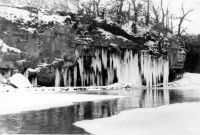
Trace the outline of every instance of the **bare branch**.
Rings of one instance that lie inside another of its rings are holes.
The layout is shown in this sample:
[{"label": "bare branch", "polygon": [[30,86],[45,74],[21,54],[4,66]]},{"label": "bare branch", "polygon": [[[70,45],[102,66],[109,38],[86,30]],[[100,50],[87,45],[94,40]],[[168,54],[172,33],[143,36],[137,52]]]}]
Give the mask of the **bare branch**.
[{"label": "bare branch", "polygon": [[187,15],[193,11],[195,10],[193,9],[189,9],[186,13],[184,7],[184,3],[182,3],[182,9],[181,7],[182,12],[182,16],[178,17],[179,21],[178,30],[178,35],[181,35],[182,33],[181,28],[184,21],[184,20],[188,20],[186,18]]}]

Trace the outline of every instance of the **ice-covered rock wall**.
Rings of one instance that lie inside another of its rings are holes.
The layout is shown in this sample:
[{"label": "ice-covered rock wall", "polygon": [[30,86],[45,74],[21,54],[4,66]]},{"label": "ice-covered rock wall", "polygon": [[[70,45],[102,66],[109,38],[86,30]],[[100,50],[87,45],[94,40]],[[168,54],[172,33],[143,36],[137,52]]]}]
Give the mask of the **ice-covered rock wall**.
[{"label": "ice-covered rock wall", "polygon": [[[68,82],[64,82],[64,84],[69,84],[66,86],[72,86],[72,85],[76,86],[76,85],[79,80],[81,86],[86,86],[90,85],[99,86],[108,85],[117,82],[128,84],[134,87],[140,87],[144,85],[150,87],[156,86],[160,83],[167,86],[168,81],[169,69],[169,65],[168,61],[161,59],[155,58],[149,54],[144,52],[139,53],[132,50],[125,49],[122,55],[115,53],[111,52],[107,49],[96,49],[95,56],[91,58],[90,66],[88,63],[83,57],[78,59],[78,66],[71,70],[72,74],[68,70],[67,72],[68,74],[63,76],[63,80]],[[87,62],[87,66],[86,63]]]}]

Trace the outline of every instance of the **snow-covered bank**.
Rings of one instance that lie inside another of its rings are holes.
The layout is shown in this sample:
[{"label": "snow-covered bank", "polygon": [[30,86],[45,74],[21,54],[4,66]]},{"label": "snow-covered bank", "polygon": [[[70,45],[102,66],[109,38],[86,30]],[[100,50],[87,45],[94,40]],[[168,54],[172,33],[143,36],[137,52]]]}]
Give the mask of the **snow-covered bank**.
[{"label": "snow-covered bank", "polygon": [[171,83],[169,83],[169,88],[184,89],[200,89],[200,74],[194,73],[184,73],[183,78],[179,80],[175,81]]},{"label": "snow-covered bank", "polygon": [[75,125],[85,129],[86,131],[92,133],[92,134],[103,135],[101,134],[108,135],[112,134],[115,135],[127,135],[133,134],[136,135],[199,135],[200,133],[199,127],[200,121],[200,103],[186,103],[182,104],[177,104],[164,106],[157,108],[139,109],[135,109],[123,112],[119,114],[109,118],[98,119],[94,120],[88,120],[77,122],[76,121]]},{"label": "snow-covered bank", "polygon": [[[12,86],[5,84],[0,84],[0,93],[18,93],[22,92],[31,93],[62,93],[69,92],[86,91],[94,91],[111,90],[122,90],[129,89],[133,88],[128,84],[120,83],[115,83],[111,85],[103,86],[97,86],[79,87],[33,87],[27,79],[28,78],[23,77],[23,75],[17,74],[15,75],[13,75],[10,79],[9,77],[9,82],[13,84],[19,88],[13,88]],[[21,76],[21,80],[20,78]]]},{"label": "snow-covered bank", "polygon": [[8,94],[1,94],[0,97],[0,115],[7,114],[17,113],[25,111],[38,110],[53,108],[58,107],[62,107],[72,105],[77,102],[96,101],[101,100],[105,100],[119,98],[123,96],[110,96],[104,95],[106,96],[96,95],[77,94],[71,93],[60,94],[56,93],[42,94],[20,93],[10,93]]}]

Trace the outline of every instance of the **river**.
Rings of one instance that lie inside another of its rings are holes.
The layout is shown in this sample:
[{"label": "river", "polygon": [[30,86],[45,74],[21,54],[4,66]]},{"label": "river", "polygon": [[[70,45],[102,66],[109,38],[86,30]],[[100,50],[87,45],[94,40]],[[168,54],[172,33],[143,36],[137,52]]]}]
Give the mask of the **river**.
[{"label": "river", "polygon": [[128,97],[116,99],[100,101],[88,102],[78,103],[74,103],[74,105],[65,107],[46,109],[47,110],[31,111],[14,114],[4,115],[0,115],[0,134],[6,133],[7,134],[89,134],[85,130],[75,126],[72,124],[81,120],[94,119],[113,116],[111,115],[116,115],[122,111],[139,108],[151,108],[169,104],[191,102],[200,102],[200,92],[197,90],[189,90],[185,91],[181,90],[165,90],[159,89],[161,90],[122,90],[104,91],[100,91],[80,92],[80,94],[88,94],[111,95],[123,95]]}]

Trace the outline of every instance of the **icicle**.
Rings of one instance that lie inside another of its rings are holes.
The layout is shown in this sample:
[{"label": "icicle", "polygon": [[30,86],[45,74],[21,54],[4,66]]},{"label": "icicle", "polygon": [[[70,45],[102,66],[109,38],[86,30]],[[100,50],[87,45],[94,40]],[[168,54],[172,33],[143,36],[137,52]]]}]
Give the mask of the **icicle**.
[{"label": "icicle", "polygon": [[163,76],[163,85],[167,85],[169,72],[169,65],[168,61],[166,61],[160,58],[161,59],[154,58],[150,55],[146,53],[142,52],[144,53],[141,53],[141,72],[144,77],[144,78],[146,82],[146,86],[149,87],[155,86],[158,85],[159,81],[161,80],[161,76]]},{"label": "icicle", "polygon": [[96,85],[95,81],[95,77],[94,73],[91,73],[90,76],[90,84],[94,85],[95,87]]},{"label": "icicle", "polygon": [[107,57],[107,50],[102,49],[102,61],[104,69],[108,68],[107,67],[108,58]]},{"label": "icicle", "polygon": [[108,68],[107,71],[108,78],[106,84],[107,85],[112,84],[114,79],[114,70],[112,68]]},{"label": "icicle", "polygon": [[83,58],[79,58],[78,61],[80,74],[81,80],[81,85],[84,86],[85,86],[84,80],[85,82],[84,75],[84,63]]},{"label": "icicle", "polygon": [[35,78],[32,78],[31,83],[33,86],[35,82]]},{"label": "icicle", "polygon": [[68,86],[72,87],[71,86],[72,80],[71,76],[71,72],[72,71],[68,70]]},{"label": "icicle", "polygon": [[[146,82],[146,86],[148,87],[152,87],[158,85],[158,82],[159,84],[162,78],[163,80],[163,85],[167,85],[169,72],[169,62],[162,59],[155,58],[149,54],[144,52],[140,53],[141,54],[136,53],[134,54],[132,50],[125,50],[123,59],[122,57],[113,53],[109,53],[109,58],[107,54],[108,54],[107,50],[103,49],[102,50],[98,49],[97,49],[91,63],[92,70],[86,71],[85,72],[84,65],[84,61],[81,57],[78,61],[81,80],[81,84],[82,86],[89,85],[102,85],[104,81],[103,79],[106,79],[105,81],[106,85],[112,84],[114,82],[115,76],[115,74],[119,82],[132,85],[134,87],[141,87],[142,85],[142,79]],[[77,75],[77,70],[78,69],[74,68],[74,85],[76,85]],[[105,70],[107,73],[107,78],[106,77],[102,75]],[[102,69],[103,66],[103,71]]]},{"label": "icicle", "polygon": [[25,71],[24,75],[27,79],[29,76],[28,70],[26,70],[26,73]]},{"label": "icicle", "polygon": [[141,78],[139,70],[139,64],[138,66],[139,61],[138,58],[138,54],[133,55],[133,52],[130,50],[126,50],[125,55],[124,53],[124,57],[121,61],[120,58],[114,55],[113,55],[112,59],[114,68],[117,72],[117,75],[116,73],[119,82],[129,84],[135,87],[141,87]]},{"label": "icicle", "polygon": [[99,82],[100,82],[99,78],[100,80],[99,75],[99,74],[96,75],[97,79],[97,86],[101,85],[100,84]]},{"label": "icicle", "polygon": [[4,75],[6,79],[11,77],[11,70],[10,70]]},{"label": "icicle", "polygon": [[66,68],[64,69],[63,78],[64,85],[66,88],[67,84],[67,78],[68,74],[67,76],[68,72],[68,68]]},{"label": "icicle", "polygon": [[163,85],[166,86],[167,86],[168,82],[169,70],[169,61],[165,61],[164,63],[164,67],[163,71],[164,69],[163,73],[164,71],[163,76]]},{"label": "icicle", "polygon": [[55,87],[60,87],[60,73],[58,68],[56,68],[55,75]]},{"label": "icicle", "polygon": [[33,77],[31,82],[33,86],[37,86],[37,77],[34,78]]},{"label": "icicle", "polygon": [[100,53],[98,49],[95,53],[95,57],[92,58],[92,62],[91,66],[92,66],[95,73],[96,75],[98,70],[100,73],[102,70],[102,63],[100,57]]},{"label": "icicle", "polygon": [[76,86],[77,82],[77,67],[74,67],[74,86]]},{"label": "icicle", "polygon": [[38,80],[36,76],[35,81],[35,86],[39,85],[38,84]]}]

